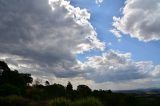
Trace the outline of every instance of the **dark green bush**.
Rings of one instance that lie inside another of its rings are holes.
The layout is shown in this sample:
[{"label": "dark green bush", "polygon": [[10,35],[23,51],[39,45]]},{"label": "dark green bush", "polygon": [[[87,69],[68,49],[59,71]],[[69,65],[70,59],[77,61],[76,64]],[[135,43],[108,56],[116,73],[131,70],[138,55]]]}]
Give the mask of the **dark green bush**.
[{"label": "dark green bush", "polygon": [[13,96],[1,97],[0,98],[0,106],[27,106],[28,104],[28,100],[20,96],[12,95]]},{"label": "dark green bush", "polygon": [[4,96],[15,95],[13,94],[19,95],[21,91],[19,88],[13,85],[9,84],[2,84],[4,85],[0,85],[0,96]]},{"label": "dark green bush", "polygon": [[49,104],[51,105],[49,106],[71,106],[71,104],[70,100],[68,100],[64,98],[57,98],[53,100],[51,100]]},{"label": "dark green bush", "polygon": [[75,101],[71,102],[71,101],[64,98],[57,98],[51,101],[50,100],[50,104],[49,102],[50,106],[102,106],[102,104],[98,99],[91,97],[89,97],[85,99],[79,99]]},{"label": "dark green bush", "polygon": [[91,97],[87,97],[89,98],[77,100],[71,105],[74,106],[102,106],[102,104],[98,99]]}]

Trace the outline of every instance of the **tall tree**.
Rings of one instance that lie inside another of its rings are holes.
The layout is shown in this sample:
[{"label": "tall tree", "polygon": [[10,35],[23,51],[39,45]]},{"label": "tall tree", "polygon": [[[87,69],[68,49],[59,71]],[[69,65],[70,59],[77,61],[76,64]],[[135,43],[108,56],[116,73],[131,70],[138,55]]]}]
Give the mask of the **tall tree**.
[{"label": "tall tree", "polygon": [[73,88],[71,82],[68,82],[66,89],[67,92],[69,92],[73,91]]}]

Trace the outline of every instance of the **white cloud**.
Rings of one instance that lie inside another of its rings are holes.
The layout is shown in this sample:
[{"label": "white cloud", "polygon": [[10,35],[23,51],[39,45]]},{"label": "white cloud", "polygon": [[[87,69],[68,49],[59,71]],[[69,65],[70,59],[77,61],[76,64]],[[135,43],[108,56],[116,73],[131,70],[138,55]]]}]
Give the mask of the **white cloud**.
[{"label": "white cloud", "polygon": [[155,77],[159,77],[160,75],[160,65],[157,65],[153,71],[150,73]]},{"label": "white cloud", "polygon": [[103,1],[104,0],[96,0],[96,2],[95,0],[96,4],[100,5]]},{"label": "white cloud", "polygon": [[160,5],[160,1],[158,0],[145,0],[145,3],[144,0],[126,0],[124,8],[123,7],[123,12],[122,17],[113,17],[114,22],[113,23],[114,30],[113,28],[112,31],[116,36],[121,34],[118,32],[122,32],[124,34],[128,34],[132,37],[139,39],[141,41],[145,41],[160,40],[160,29],[159,31],[160,23]]},{"label": "white cloud", "polygon": [[111,29],[110,32],[114,33],[115,36],[119,38],[123,36],[119,33],[121,32],[115,29]]}]

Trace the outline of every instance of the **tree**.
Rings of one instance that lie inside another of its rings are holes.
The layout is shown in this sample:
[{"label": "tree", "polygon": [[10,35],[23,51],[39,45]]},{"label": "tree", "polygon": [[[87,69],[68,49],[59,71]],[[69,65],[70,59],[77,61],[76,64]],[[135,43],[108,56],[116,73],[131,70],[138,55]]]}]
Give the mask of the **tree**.
[{"label": "tree", "polygon": [[10,71],[10,69],[7,64],[3,61],[0,61],[0,71]]},{"label": "tree", "polygon": [[73,90],[72,84],[69,82],[68,83],[66,89],[67,92],[72,92]]},{"label": "tree", "polygon": [[25,88],[24,90],[24,88],[30,84],[28,83],[32,83],[32,79],[31,74],[21,73],[20,73],[16,70],[14,70],[14,71],[10,69],[6,63],[2,61],[0,61],[0,72],[1,70],[0,79],[0,95],[7,95],[20,94],[24,93]]},{"label": "tree", "polygon": [[16,70],[12,71],[5,62],[1,61],[0,62],[0,68],[1,72],[0,79],[0,85],[5,84],[11,84],[17,86],[26,86],[30,84],[28,83],[32,83],[32,79],[31,74],[21,73],[20,73]]},{"label": "tree", "polygon": [[23,81],[24,85],[28,85],[27,86],[32,83],[33,79],[32,80],[31,74],[24,73],[20,73],[21,78]]},{"label": "tree", "polygon": [[49,96],[52,97],[64,97],[65,95],[65,87],[63,85],[59,84],[58,84],[54,83],[56,84],[50,85],[45,87],[46,94],[47,94],[49,98]]},{"label": "tree", "polygon": [[77,91],[80,97],[85,97],[90,95],[92,91],[87,85],[78,85],[77,87]]},{"label": "tree", "polygon": [[34,86],[40,86],[42,84],[42,80],[38,78],[37,77],[34,81]]},{"label": "tree", "polygon": [[66,88],[66,96],[71,99],[73,99],[73,88],[71,83],[69,81]]},{"label": "tree", "polygon": [[50,85],[49,81],[45,81],[45,86],[49,86]]}]

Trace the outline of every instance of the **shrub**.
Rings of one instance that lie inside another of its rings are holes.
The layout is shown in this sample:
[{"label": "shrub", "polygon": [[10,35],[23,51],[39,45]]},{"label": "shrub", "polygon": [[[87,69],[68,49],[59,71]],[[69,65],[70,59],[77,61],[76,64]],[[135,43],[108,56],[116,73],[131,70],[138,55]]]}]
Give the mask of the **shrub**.
[{"label": "shrub", "polygon": [[6,96],[16,94],[17,95],[21,93],[19,92],[21,92],[19,88],[13,85],[9,84],[4,84],[0,86],[0,95],[2,96]]},{"label": "shrub", "polygon": [[50,100],[50,104],[49,102],[50,106],[102,106],[102,104],[98,99],[91,97],[89,97],[85,99],[79,99],[75,101],[71,102],[71,101],[64,98],[57,98],[51,101]]},{"label": "shrub", "polygon": [[68,100],[64,98],[57,98],[53,100],[51,100],[49,104],[51,105],[49,106],[71,106],[71,104],[70,100]]},{"label": "shrub", "polygon": [[71,105],[74,106],[102,106],[102,104],[98,99],[91,97],[87,97],[89,98],[77,100]]},{"label": "shrub", "polygon": [[14,96],[0,97],[0,106],[6,106],[4,105],[9,106],[27,106],[28,102],[28,100],[20,96],[12,95]]}]

